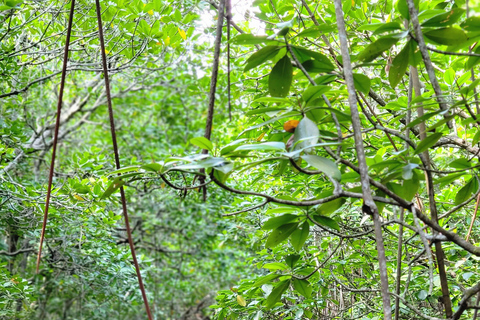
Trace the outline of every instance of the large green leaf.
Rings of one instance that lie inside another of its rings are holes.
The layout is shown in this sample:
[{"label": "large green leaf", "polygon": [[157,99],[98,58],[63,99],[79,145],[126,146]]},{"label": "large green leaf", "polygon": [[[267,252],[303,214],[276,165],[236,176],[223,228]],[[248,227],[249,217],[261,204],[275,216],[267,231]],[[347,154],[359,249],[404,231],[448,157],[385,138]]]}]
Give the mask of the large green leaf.
[{"label": "large green leaf", "polygon": [[470,32],[480,31],[480,16],[472,16],[474,17],[470,17],[463,22],[460,26],[464,29]]},{"label": "large green leaf", "polygon": [[289,279],[278,283],[278,284],[272,291],[269,295],[266,300],[266,304],[265,305],[267,310],[271,309],[278,301],[280,301],[282,295],[288,288],[290,284],[290,279]]},{"label": "large green leaf", "polygon": [[289,57],[286,55],[281,59],[279,60],[273,68],[269,76],[269,92],[271,96],[276,97],[284,97],[288,95],[292,81],[292,76],[293,70],[291,62]]},{"label": "large green leaf", "polygon": [[318,208],[317,206],[316,212],[320,215],[324,216],[328,216],[329,215],[337,210],[342,207],[342,205],[346,202],[346,198],[340,198],[321,204]]},{"label": "large green leaf", "polygon": [[320,156],[314,155],[303,155],[301,158],[304,160],[311,166],[318,169],[327,175],[333,178],[338,181],[341,181],[341,173],[336,164],[331,160]]},{"label": "large green leaf", "polygon": [[363,93],[364,94],[368,94],[370,90],[370,84],[371,86],[370,78],[367,76],[363,74],[358,73],[354,73],[353,76],[355,89]]},{"label": "large green leaf", "polygon": [[458,192],[455,197],[455,205],[458,205],[467,200],[472,194],[478,190],[478,182],[476,177],[474,177],[468,181]]},{"label": "large green leaf", "polygon": [[213,152],[213,145],[207,138],[203,137],[197,137],[190,139],[190,143],[196,146],[209,151],[209,152]]},{"label": "large green leaf", "polygon": [[279,41],[271,39],[267,36],[257,36],[250,34],[240,34],[231,40],[232,44],[243,45],[250,45],[263,44],[278,45],[283,44]]},{"label": "large green leaf", "polygon": [[299,123],[295,129],[294,138],[294,150],[305,149],[303,150],[307,153],[311,152],[312,148],[309,148],[316,144],[320,135],[319,130],[316,124],[307,117],[304,117]]},{"label": "large green leaf", "polygon": [[442,133],[433,133],[433,134],[427,137],[418,144],[416,149],[415,150],[414,154],[419,154],[427,150],[432,146],[442,137]]},{"label": "large green leaf", "polygon": [[440,14],[437,15],[427,20],[422,23],[422,27],[444,27],[452,24],[456,22],[465,12],[465,10],[460,8],[455,8],[447,12]]},{"label": "large green leaf", "polygon": [[302,248],[307,238],[308,238],[310,225],[309,225],[308,221],[306,221],[302,224],[301,228],[297,228],[291,235],[290,240],[290,242],[296,251],[300,251]]},{"label": "large green leaf", "polygon": [[269,60],[274,58],[278,53],[282,47],[283,46],[267,46],[259,50],[250,56],[246,62],[246,65],[244,69],[244,73],[260,65]]},{"label": "large green leaf", "polygon": [[306,105],[307,105],[311,102],[320,97],[326,92],[330,90],[330,87],[325,85],[317,85],[315,86],[311,86],[306,89],[302,95],[302,97]]},{"label": "large green leaf", "polygon": [[395,88],[401,80],[405,73],[409,64],[409,56],[410,48],[408,43],[398,54],[394,59],[390,68],[389,73],[389,81],[392,88],[395,89]]},{"label": "large green leaf", "polygon": [[284,151],[285,149],[285,144],[282,142],[271,141],[273,142],[267,142],[256,144],[245,144],[240,146],[235,149],[237,151],[244,151],[248,150],[249,151],[253,150],[258,151],[266,151],[275,150]]},{"label": "large green leaf", "polygon": [[468,38],[464,31],[460,29],[451,27],[442,28],[431,30],[424,33],[424,36],[428,39],[436,43],[443,45],[457,45],[466,42]]},{"label": "large green leaf", "polygon": [[310,298],[313,290],[310,284],[307,280],[299,279],[295,279],[294,277],[293,281],[293,285],[294,289],[306,298]]},{"label": "large green leaf", "polygon": [[335,230],[340,230],[340,228],[337,222],[333,219],[332,218],[315,214],[312,218],[320,225],[329,227]]},{"label": "large green leaf", "polygon": [[395,37],[382,37],[377,40],[369,45],[357,56],[358,60],[366,62],[374,61],[373,60],[380,55],[385,51],[389,49],[396,43],[400,40]]},{"label": "large green leaf", "polygon": [[295,231],[298,226],[298,223],[288,223],[290,224],[285,224],[273,230],[268,237],[265,245],[268,249],[274,247],[285,240]]},{"label": "large green leaf", "polygon": [[262,285],[270,282],[275,279],[279,278],[282,275],[280,274],[273,273],[262,277],[256,280],[254,284],[251,286],[255,287],[259,287],[262,286]]},{"label": "large green leaf", "polygon": [[296,220],[300,217],[299,216],[292,214],[284,214],[284,215],[273,217],[266,221],[263,226],[262,229],[267,230],[275,229],[285,224],[290,223],[295,220]]},{"label": "large green leaf", "polygon": [[[465,69],[471,69],[480,63],[480,57],[476,56],[473,56],[469,57],[465,65]],[[474,51],[475,54],[479,54],[480,56],[480,45],[477,45],[477,46]]]}]

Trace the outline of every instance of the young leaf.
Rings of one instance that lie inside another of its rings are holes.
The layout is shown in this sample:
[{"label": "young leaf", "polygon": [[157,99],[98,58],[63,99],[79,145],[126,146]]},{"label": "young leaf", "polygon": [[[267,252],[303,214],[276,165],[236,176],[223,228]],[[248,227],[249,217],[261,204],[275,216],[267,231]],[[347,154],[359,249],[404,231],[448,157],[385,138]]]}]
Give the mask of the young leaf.
[{"label": "young leaf", "polygon": [[275,57],[275,56],[279,51],[282,47],[280,46],[266,46],[256,52],[250,56],[246,62],[246,65],[244,69],[244,73],[254,68]]},{"label": "young leaf", "polygon": [[237,295],[236,299],[238,304],[241,306],[245,307],[246,305],[246,301],[244,297],[240,295]]},{"label": "young leaf", "polygon": [[465,42],[469,39],[463,30],[451,27],[442,28],[431,30],[424,33],[425,37],[434,42],[443,45],[457,45]]},{"label": "young leaf", "polygon": [[296,229],[298,227],[298,223],[290,223],[281,226],[271,232],[267,239],[266,243],[266,247],[269,248],[275,247],[277,245],[288,238]]},{"label": "young leaf", "polygon": [[293,69],[290,59],[286,54],[282,59],[279,60],[273,68],[269,76],[269,92],[271,96],[276,97],[283,97],[287,96],[291,86]]},{"label": "young leaf", "polygon": [[290,284],[290,279],[281,282],[275,287],[269,295],[266,300],[266,309],[268,310],[272,308],[278,301],[280,301],[282,294],[286,291]]},{"label": "young leaf", "polygon": [[333,178],[338,181],[341,181],[341,173],[336,164],[331,160],[320,156],[314,155],[304,155],[303,154],[302,159],[306,161],[309,165],[318,169],[327,175]]},{"label": "young leaf", "polygon": [[396,43],[400,40],[394,37],[382,37],[377,40],[366,47],[357,57],[359,61],[370,62],[380,55],[385,51],[389,49]]},{"label": "young leaf", "polygon": [[409,64],[409,56],[410,48],[408,43],[398,54],[394,59],[391,67],[389,71],[389,81],[392,88],[395,89],[395,88],[401,80],[405,73]]},{"label": "young leaf", "polygon": [[308,222],[306,221],[305,221],[302,226],[301,228],[295,230],[292,234],[290,238],[290,243],[291,243],[293,247],[297,252],[300,251],[309,235],[309,230],[310,226]]},{"label": "young leaf", "polygon": [[197,137],[190,139],[190,143],[196,146],[209,151],[209,152],[213,152],[213,145],[207,138],[203,137]]},{"label": "young leaf", "polygon": [[297,291],[306,298],[311,298],[312,288],[310,284],[307,280],[301,279],[293,279],[293,286],[296,291]]},{"label": "young leaf", "polygon": [[429,136],[423,140],[418,144],[416,149],[414,153],[415,155],[423,152],[427,150],[432,146],[442,137],[442,133],[433,133],[433,134]]}]

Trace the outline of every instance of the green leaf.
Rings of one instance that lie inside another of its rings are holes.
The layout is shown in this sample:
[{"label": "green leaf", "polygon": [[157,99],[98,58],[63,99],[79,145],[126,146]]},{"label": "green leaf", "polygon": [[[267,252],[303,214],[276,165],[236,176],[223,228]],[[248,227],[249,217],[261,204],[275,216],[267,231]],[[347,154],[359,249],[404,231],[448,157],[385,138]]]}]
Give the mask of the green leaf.
[{"label": "green leaf", "polygon": [[288,266],[286,264],[279,262],[273,262],[271,263],[267,263],[262,266],[262,268],[268,269],[271,270],[284,270],[288,269]]},{"label": "green leaf", "polygon": [[472,194],[478,190],[478,183],[476,177],[474,177],[468,181],[458,192],[456,195],[455,200],[455,205],[458,205],[469,199]]},{"label": "green leaf", "polygon": [[424,36],[428,39],[438,44],[445,45],[457,45],[465,42],[469,39],[463,30],[451,27],[447,27],[443,28],[431,30],[424,33]]},{"label": "green leaf", "polygon": [[106,191],[105,191],[101,197],[101,199],[104,199],[108,197],[125,184],[125,181],[121,180],[120,178],[116,178],[109,186]]},{"label": "green leaf", "polygon": [[296,254],[290,254],[292,255],[288,255],[285,259],[286,264],[292,269],[293,269],[296,263],[300,258],[300,255]]},{"label": "green leaf", "polygon": [[333,70],[330,66],[316,60],[312,60],[310,59],[302,63],[302,65],[307,72],[310,73],[325,73],[329,72]]},{"label": "green leaf", "polygon": [[460,25],[462,28],[470,32],[473,32],[480,31],[480,16],[474,16],[467,19],[461,24]]},{"label": "green leaf", "polygon": [[282,275],[280,274],[273,273],[266,275],[255,281],[255,283],[251,286],[255,287],[259,287],[262,286],[262,285],[270,282],[275,279],[279,278]]},{"label": "green leaf", "polygon": [[374,60],[375,58],[379,56],[385,51],[389,49],[396,43],[400,40],[394,37],[382,37],[377,40],[366,47],[357,57],[359,61],[369,62]]},{"label": "green leaf", "polygon": [[404,76],[406,71],[409,64],[409,58],[410,48],[408,43],[398,54],[393,60],[392,65],[389,71],[389,81],[392,88],[395,89],[395,88]]},{"label": "green leaf", "polygon": [[312,150],[311,146],[315,145],[320,137],[319,130],[316,124],[307,117],[304,117],[299,123],[296,128],[294,134],[294,150],[303,149],[307,153],[311,152]]},{"label": "green leaf", "polygon": [[271,96],[276,97],[284,97],[288,95],[292,81],[292,76],[293,70],[291,62],[289,57],[286,55],[281,59],[279,60],[273,68],[269,76],[269,92]]},{"label": "green leaf", "polygon": [[370,87],[371,83],[369,77],[363,74],[355,73],[353,75],[355,89],[365,94],[368,94],[370,90]]},{"label": "green leaf", "polygon": [[190,139],[190,143],[196,146],[209,151],[209,152],[213,153],[213,145],[207,138],[203,137],[197,137]]},{"label": "green leaf", "polygon": [[377,28],[375,30],[373,34],[373,35],[377,35],[382,33],[397,30],[401,30],[402,28],[402,26],[397,22],[389,22],[387,23],[383,23]]},{"label": "green leaf", "polygon": [[332,218],[320,215],[314,215],[312,218],[319,224],[323,226],[326,226],[338,231],[340,230],[340,228],[337,222],[333,219]]},{"label": "green leaf", "polygon": [[129,172],[134,171],[138,171],[140,167],[137,165],[133,165],[135,166],[130,166],[118,169],[118,170],[113,171],[108,174],[109,176],[121,173]]},{"label": "green leaf", "polygon": [[296,291],[306,298],[310,298],[311,296],[312,290],[313,290],[310,284],[307,280],[301,279],[295,279],[294,277],[293,282],[293,286]]},{"label": "green leaf", "polygon": [[413,127],[423,122],[424,122],[434,116],[439,114],[443,112],[442,110],[438,110],[433,112],[425,114],[422,116],[417,118],[413,121],[409,123],[406,127],[409,128]]},{"label": "green leaf", "polygon": [[330,87],[325,85],[317,85],[315,86],[311,86],[306,89],[303,94],[302,97],[305,102],[306,106],[311,102],[320,97],[326,92],[330,90]]},{"label": "green leaf", "polygon": [[433,133],[433,134],[427,137],[418,144],[414,154],[419,154],[427,150],[432,146],[442,137],[442,133]]},{"label": "green leaf", "polygon": [[422,23],[422,27],[444,27],[453,24],[462,16],[465,11],[464,9],[459,8],[455,8],[447,12],[440,14],[437,15],[427,20]]},{"label": "green leaf", "polygon": [[140,168],[146,170],[144,171],[160,172],[163,167],[163,165],[158,163],[149,163],[151,164],[146,164],[141,166]]},{"label": "green leaf", "polygon": [[267,142],[256,144],[245,144],[240,146],[235,149],[235,151],[243,151],[247,150],[249,151],[253,150],[258,151],[265,151],[276,150],[285,151],[285,144],[282,142],[271,141],[273,142]]},{"label": "green leaf", "polygon": [[[457,159],[449,163],[448,166],[457,169],[467,169],[473,166],[472,162],[464,158],[459,158],[461,159]],[[480,132],[479,130],[478,132]]]},{"label": "green leaf", "polygon": [[251,34],[240,34],[231,40],[232,44],[241,45],[250,45],[263,44],[278,45],[283,44],[279,41],[275,40],[271,39],[270,40],[268,36],[255,36]]},{"label": "green leaf", "polygon": [[329,33],[336,30],[335,26],[331,24],[321,24],[321,25],[308,28],[302,31],[298,34],[295,36],[300,37],[304,37],[317,38],[321,36],[322,34]]},{"label": "green leaf", "polygon": [[[472,56],[470,57],[469,57],[465,65],[465,69],[471,69],[476,66],[476,65],[480,63],[480,57]],[[480,45],[477,45],[476,49],[474,51],[475,54],[480,54]]]},{"label": "green leaf", "polygon": [[307,238],[308,238],[310,225],[307,221],[305,221],[302,226],[302,227],[297,229],[292,233],[290,238],[290,242],[293,247],[297,252],[301,250]]},{"label": "green leaf", "polygon": [[339,198],[334,200],[324,203],[317,207],[316,211],[319,215],[326,216],[327,216],[341,208],[346,201],[346,199],[344,198]]},{"label": "green leaf", "polygon": [[302,62],[311,61],[310,58],[314,59],[314,65],[316,69],[321,70],[319,72],[328,72],[332,71],[336,68],[329,59],[323,54],[319,52],[306,49],[306,48],[296,46],[292,46],[292,49],[296,57]]},{"label": "green leaf", "polygon": [[275,287],[269,295],[266,300],[266,309],[269,310],[279,301],[280,301],[282,295],[288,288],[290,284],[290,279],[281,282]]},{"label": "green leaf", "polygon": [[327,175],[338,181],[341,181],[341,173],[336,164],[331,160],[320,156],[314,155],[303,155],[301,158],[304,160],[311,166],[318,169]]},{"label": "green leaf", "polygon": [[477,130],[477,131],[473,138],[472,139],[472,145],[473,145],[477,144],[480,140],[480,130]]},{"label": "green leaf", "polygon": [[274,247],[285,240],[295,231],[298,226],[298,223],[288,223],[290,224],[285,224],[272,231],[268,237],[265,245],[268,249]]},{"label": "green leaf", "polygon": [[244,69],[244,73],[260,65],[269,60],[274,58],[278,53],[282,47],[280,46],[267,46],[259,50],[250,56],[246,62],[246,65]]},{"label": "green leaf", "polygon": [[451,68],[450,68],[446,70],[443,76],[445,83],[449,85],[450,86],[452,86],[455,80],[455,75],[456,75],[455,71]]},{"label": "green leaf", "polygon": [[298,215],[290,214],[285,214],[283,215],[271,218],[265,222],[262,228],[264,230],[268,230],[275,229],[285,224],[290,223],[295,220],[299,218],[299,216]]},{"label": "green leaf", "polygon": [[418,168],[419,166],[418,164],[414,163],[409,163],[403,167],[402,172],[402,177],[404,180],[408,180],[412,179],[414,172],[413,174],[413,169]]},{"label": "green leaf", "polygon": [[409,60],[409,65],[411,65],[415,67],[423,61],[421,54],[421,53],[416,42],[412,39],[410,40],[409,40],[406,46],[407,47],[409,48],[409,56],[408,54]]}]

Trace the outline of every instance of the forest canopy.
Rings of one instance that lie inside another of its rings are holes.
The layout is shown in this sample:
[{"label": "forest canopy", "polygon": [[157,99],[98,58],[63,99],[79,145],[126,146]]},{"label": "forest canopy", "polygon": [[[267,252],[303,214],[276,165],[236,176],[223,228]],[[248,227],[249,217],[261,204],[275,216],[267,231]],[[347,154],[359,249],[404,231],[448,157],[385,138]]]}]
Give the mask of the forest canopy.
[{"label": "forest canopy", "polygon": [[95,0],[0,0],[0,309],[0,319],[364,319],[476,319],[480,304],[480,225],[477,216],[480,199],[480,96],[480,2],[476,0],[299,0],[293,1],[271,0]]}]

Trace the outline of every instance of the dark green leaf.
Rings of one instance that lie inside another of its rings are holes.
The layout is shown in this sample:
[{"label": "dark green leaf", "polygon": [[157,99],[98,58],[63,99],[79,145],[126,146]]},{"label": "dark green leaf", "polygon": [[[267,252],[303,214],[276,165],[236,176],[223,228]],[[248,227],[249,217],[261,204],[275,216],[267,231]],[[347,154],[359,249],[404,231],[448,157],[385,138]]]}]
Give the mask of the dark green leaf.
[{"label": "dark green leaf", "polygon": [[101,199],[104,199],[108,197],[125,184],[125,181],[121,180],[120,178],[116,178],[109,186],[106,191],[105,191],[101,197]]},{"label": "dark green leaf", "polygon": [[328,216],[329,215],[337,210],[342,207],[342,205],[346,202],[346,198],[340,198],[321,204],[318,208],[317,206],[316,212],[320,215],[324,216]]},{"label": "dark green leaf", "polygon": [[274,58],[278,53],[282,47],[280,46],[267,46],[259,50],[249,57],[247,61],[246,60],[246,65],[244,69],[244,73],[260,65],[269,60]]},{"label": "dark green leaf", "polygon": [[295,231],[298,226],[298,223],[288,223],[290,224],[285,224],[272,231],[268,237],[265,245],[268,249],[274,247],[280,243],[285,240]]},{"label": "dark green leaf", "polygon": [[300,258],[300,255],[296,254],[290,254],[292,255],[288,255],[285,259],[286,264],[292,269],[293,269],[296,263]]},{"label": "dark green leaf", "polygon": [[269,39],[268,36],[255,36],[251,34],[240,34],[231,40],[232,44],[243,45],[248,45],[265,44],[278,45],[282,44],[280,41]]},{"label": "dark green leaf", "polygon": [[474,177],[468,181],[458,192],[456,195],[455,200],[455,205],[458,205],[469,199],[471,195],[478,190],[478,183],[476,177]]},{"label": "dark green leaf", "polygon": [[259,287],[262,286],[262,285],[270,282],[275,279],[279,278],[281,275],[282,274],[278,274],[272,273],[260,278],[261,279],[256,280],[254,284],[251,286],[255,287]]},{"label": "dark green leaf", "polygon": [[269,92],[271,96],[276,97],[284,97],[288,95],[292,81],[292,76],[293,70],[291,62],[289,57],[286,55],[281,59],[279,60],[273,68],[269,76]]},{"label": "dark green leaf", "polygon": [[[465,69],[471,69],[475,66],[480,63],[480,57],[476,56],[472,56],[470,57],[469,57],[465,65]],[[477,46],[474,51],[475,54],[480,54],[480,45],[477,45]]]},{"label": "dark green leaf", "polygon": [[480,16],[472,16],[474,17],[470,17],[463,22],[463,23],[459,25],[464,29],[470,32],[480,31]]},{"label": "dark green leaf", "polygon": [[433,134],[427,137],[418,144],[414,154],[418,154],[423,152],[427,150],[432,146],[442,137],[442,133],[433,133]]},{"label": "dark green leaf", "polygon": [[409,64],[409,56],[410,48],[408,43],[398,54],[393,60],[392,65],[389,71],[389,81],[392,88],[395,89],[395,88],[401,80],[405,73]]},{"label": "dark green leaf", "polygon": [[311,86],[305,90],[302,96],[302,97],[306,104],[307,105],[311,102],[320,97],[326,92],[330,90],[329,86],[322,85],[318,85],[316,86]]},{"label": "dark green leaf", "polygon": [[427,20],[422,23],[422,27],[444,27],[450,25],[454,23],[462,16],[465,11],[464,9],[459,8],[455,8],[447,12],[440,14],[437,15]]},{"label": "dark green leaf", "polygon": [[302,228],[298,228],[291,234],[290,241],[293,247],[296,251],[300,251],[302,248],[307,238],[308,238],[310,225],[306,220],[301,227]]},{"label": "dark green leaf", "polygon": [[370,87],[371,83],[369,77],[365,76],[367,75],[356,73],[354,73],[353,76],[354,77],[354,81],[355,89],[365,94],[368,94],[370,90]]},{"label": "dark green leaf", "polygon": [[294,277],[293,282],[293,286],[296,291],[306,298],[311,298],[312,288],[310,284],[307,280],[299,279],[295,279]]},{"label": "dark green leaf", "polygon": [[409,50],[408,59],[409,57],[409,65],[411,65],[415,67],[420,63],[423,61],[422,58],[421,53],[416,42],[412,39],[410,40],[409,40],[406,46],[408,46]]},{"label": "dark green leaf", "polygon": [[267,230],[275,229],[285,224],[290,223],[295,220],[299,218],[299,216],[291,214],[285,214],[283,215],[271,218],[265,222],[262,228],[262,229]]},{"label": "dark green leaf", "polygon": [[333,219],[329,217],[318,215],[314,215],[312,218],[320,225],[329,227],[335,230],[340,230],[340,228],[337,222]]},{"label": "dark green leaf", "polygon": [[265,305],[267,310],[271,309],[278,301],[280,301],[282,295],[288,288],[290,284],[290,279],[281,282],[275,287],[269,295],[266,300],[266,305]]},{"label": "dark green leaf", "polygon": [[394,37],[384,37],[380,38],[366,47],[357,57],[359,61],[369,62],[373,60],[380,55],[385,51],[389,49],[396,43],[397,43],[399,39]]},{"label": "dark green leaf", "polygon": [[375,30],[373,34],[374,35],[380,34],[386,32],[397,30],[401,30],[402,28],[399,22],[389,22],[387,23],[383,23],[377,28]]},{"label": "dark green leaf", "polygon": [[428,39],[438,44],[445,45],[457,45],[465,42],[469,39],[463,30],[451,27],[447,27],[443,28],[431,30],[424,33],[424,36]]}]

